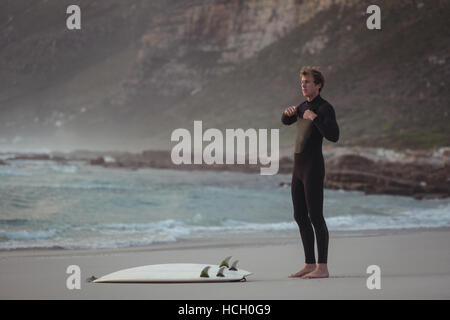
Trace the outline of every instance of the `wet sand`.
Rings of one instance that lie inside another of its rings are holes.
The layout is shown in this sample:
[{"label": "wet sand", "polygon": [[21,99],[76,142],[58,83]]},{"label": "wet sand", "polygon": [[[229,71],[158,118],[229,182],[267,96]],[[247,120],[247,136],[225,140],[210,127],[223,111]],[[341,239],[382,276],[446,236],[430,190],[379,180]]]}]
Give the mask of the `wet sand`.
[{"label": "wet sand", "polygon": [[[444,229],[397,231],[370,231],[347,233],[330,232],[329,263],[330,279],[292,279],[287,276],[303,267],[303,253],[298,232],[289,232],[281,234],[222,234],[209,239],[200,239],[135,248],[100,250],[17,250],[0,252],[0,299],[146,299],[169,300],[175,299],[204,300],[252,300],[281,299],[285,300],[326,299],[450,299],[450,229]],[[229,254],[240,261],[239,266],[254,273],[244,282],[214,283],[150,284],[101,284],[87,283],[86,279],[93,275],[97,277],[121,269],[150,264],[173,263],[207,263],[216,264]],[[65,272],[70,265],[79,265],[81,273],[81,288],[69,290],[65,284],[69,275]],[[369,265],[378,265],[381,271],[381,289],[368,289],[367,280],[371,275],[366,272]]]}]

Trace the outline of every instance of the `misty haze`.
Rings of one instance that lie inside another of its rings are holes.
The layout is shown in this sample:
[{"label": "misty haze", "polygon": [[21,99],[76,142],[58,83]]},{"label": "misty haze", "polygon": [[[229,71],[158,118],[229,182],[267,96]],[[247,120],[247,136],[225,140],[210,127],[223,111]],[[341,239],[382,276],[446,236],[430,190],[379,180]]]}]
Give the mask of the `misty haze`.
[{"label": "misty haze", "polygon": [[[302,65],[320,66],[327,79],[322,95],[334,104],[342,131],[339,146],[365,146],[389,148],[434,148],[450,145],[449,108],[449,67],[447,1],[438,1],[431,6],[409,1],[382,2],[382,30],[368,30],[366,24],[368,3],[358,1],[236,1],[176,0],[79,1],[81,12],[81,30],[69,30],[66,26],[68,1],[36,1],[2,1],[0,7],[2,26],[0,36],[0,149],[5,150],[32,150],[71,151],[76,149],[125,151],[168,150],[172,147],[170,135],[173,130],[184,127],[196,120],[203,120],[205,127],[223,128],[281,128],[280,114],[288,105],[296,105],[304,100],[299,89],[299,71]],[[292,131],[283,128],[280,132],[280,147],[291,147]]]}]

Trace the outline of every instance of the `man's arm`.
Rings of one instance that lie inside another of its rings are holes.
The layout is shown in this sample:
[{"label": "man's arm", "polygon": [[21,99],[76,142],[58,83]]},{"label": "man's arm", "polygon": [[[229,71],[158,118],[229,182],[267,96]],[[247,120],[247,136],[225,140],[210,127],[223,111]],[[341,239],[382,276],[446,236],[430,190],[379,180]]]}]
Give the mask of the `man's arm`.
[{"label": "man's arm", "polygon": [[288,108],[283,112],[281,119],[282,123],[286,125],[290,125],[295,122],[297,121],[298,107],[293,106]]},{"label": "man's arm", "polygon": [[336,119],[334,108],[329,104],[325,104],[320,110],[313,122],[322,135],[324,137],[328,140],[333,142],[337,142],[339,138],[339,128]]}]

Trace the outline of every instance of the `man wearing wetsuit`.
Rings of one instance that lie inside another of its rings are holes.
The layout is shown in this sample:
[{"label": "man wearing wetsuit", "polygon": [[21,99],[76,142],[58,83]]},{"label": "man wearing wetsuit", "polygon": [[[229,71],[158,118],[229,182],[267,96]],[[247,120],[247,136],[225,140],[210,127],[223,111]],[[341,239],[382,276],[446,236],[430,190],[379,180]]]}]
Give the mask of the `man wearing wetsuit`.
[{"label": "man wearing wetsuit", "polygon": [[[339,128],[336,120],[334,108],[319,95],[324,85],[324,77],[318,70],[304,66],[300,72],[302,93],[306,97],[306,101],[297,106],[291,106],[284,111],[281,119],[283,124],[290,125],[297,121],[297,133],[294,157],[294,167],[292,177],[291,190],[294,212],[294,218],[299,227],[305,255],[305,267],[299,271],[289,277],[314,278],[324,278],[329,277],[327,265],[329,234],[323,214],[323,186],[325,174],[324,160],[322,152],[323,137],[332,142],[337,142],[339,138]],[[318,252],[318,264],[316,265],[314,246],[314,233],[316,237]]]}]

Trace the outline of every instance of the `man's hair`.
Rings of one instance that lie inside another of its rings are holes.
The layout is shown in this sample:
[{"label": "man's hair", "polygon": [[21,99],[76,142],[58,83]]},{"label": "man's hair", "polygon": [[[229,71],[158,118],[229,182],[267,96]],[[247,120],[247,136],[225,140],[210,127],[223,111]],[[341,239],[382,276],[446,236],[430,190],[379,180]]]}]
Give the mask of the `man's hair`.
[{"label": "man's hair", "polygon": [[319,92],[323,89],[325,81],[324,77],[320,71],[315,67],[309,67],[305,66],[304,68],[303,66],[300,72],[300,76],[304,76],[309,75],[309,74],[313,76],[314,82],[316,85],[321,84],[321,88],[319,88]]}]

